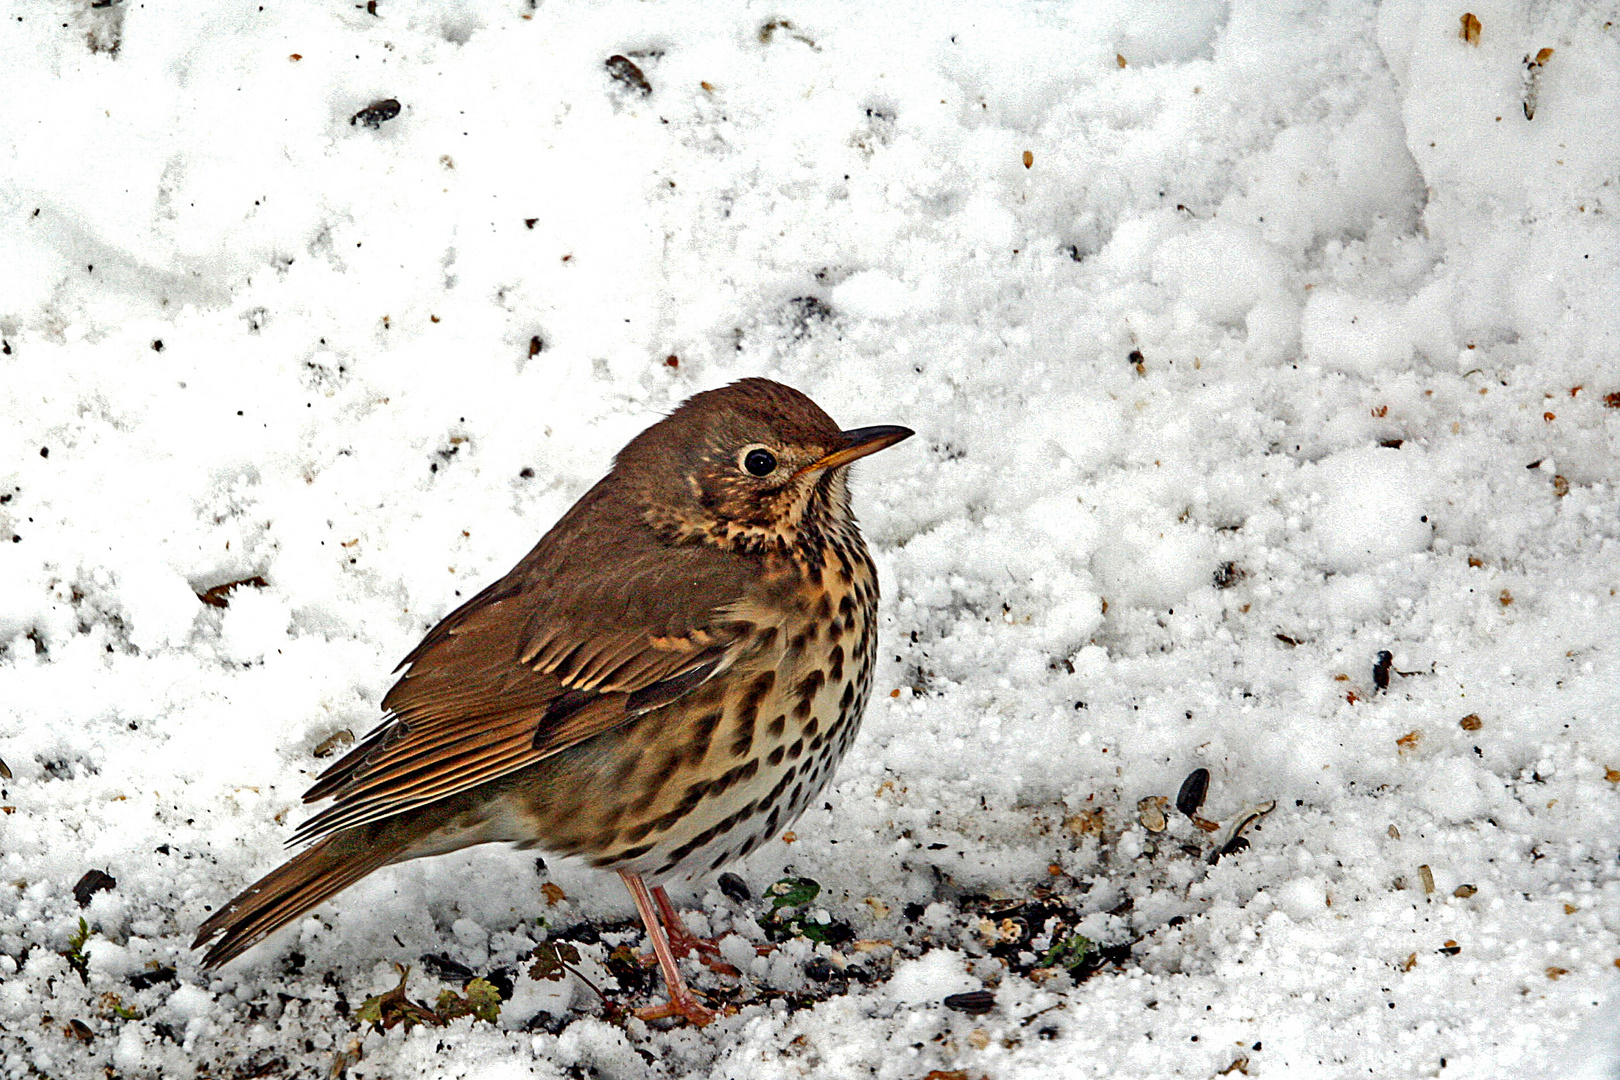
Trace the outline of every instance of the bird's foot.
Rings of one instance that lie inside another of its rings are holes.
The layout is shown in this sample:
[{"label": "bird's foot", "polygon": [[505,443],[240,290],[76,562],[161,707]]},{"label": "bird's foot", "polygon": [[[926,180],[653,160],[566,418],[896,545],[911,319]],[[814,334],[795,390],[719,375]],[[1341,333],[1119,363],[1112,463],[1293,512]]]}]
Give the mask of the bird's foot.
[{"label": "bird's foot", "polygon": [[666,930],[671,946],[677,957],[684,958],[694,952],[712,957],[720,957],[721,951],[717,939],[700,937],[694,934],[679,920],[672,927],[666,924]]},{"label": "bird's foot", "polygon": [[[741,973],[736,967],[720,959],[721,951],[716,939],[699,937],[691,932],[663,888],[657,887],[651,890],[651,897],[657,906],[671,951],[676,958],[684,958],[696,953],[698,960],[711,970],[729,977],[740,977]],[[656,954],[641,957],[642,963],[649,966],[658,962]]]},{"label": "bird's foot", "polygon": [[[678,929],[666,929],[671,951],[675,957],[683,959],[694,954],[700,963],[716,973],[730,977],[741,977],[740,970],[721,958],[721,951],[715,939],[697,937],[685,929],[683,925],[677,924]],[[643,966],[651,967],[659,963],[656,953],[641,954],[638,959]]]},{"label": "bird's foot", "polygon": [[[680,972],[676,953],[671,944],[669,930],[673,927],[684,939],[687,952],[698,951],[700,958],[706,955],[693,944],[698,940],[687,931],[663,890],[650,891],[640,875],[627,871],[619,872],[634,899],[654,951],[655,960],[661,968],[669,997],[667,1004],[637,1010],[635,1015],[644,1020],[679,1017],[700,1027],[710,1023],[720,1014],[704,1005],[686,984]],[[718,947],[709,941],[708,945],[718,951]],[[736,969],[723,965],[734,973]]]},{"label": "bird's foot", "polygon": [[662,1004],[636,1009],[635,1014],[640,1020],[649,1021],[670,1018],[679,1018],[699,1027],[705,1026],[722,1015],[734,1013],[735,1009],[717,1011],[706,1006],[689,989],[684,994],[672,995],[671,1000]]}]

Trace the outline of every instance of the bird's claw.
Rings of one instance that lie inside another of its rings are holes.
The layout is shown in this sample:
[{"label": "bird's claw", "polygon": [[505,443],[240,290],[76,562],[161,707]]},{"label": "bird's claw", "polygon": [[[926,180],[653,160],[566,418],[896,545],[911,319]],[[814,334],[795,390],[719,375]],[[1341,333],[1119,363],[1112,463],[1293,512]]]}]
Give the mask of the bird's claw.
[{"label": "bird's claw", "polygon": [[[672,952],[678,958],[683,959],[695,953],[698,960],[710,970],[728,977],[741,977],[741,970],[720,958],[721,952],[715,940],[680,934],[670,933],[669,937]],[[643,966],[651,967],[659,963],[655,953],[640,954],[637,959]]]},{"label": "bird's claw", "polygon": [[649,1021],[670,1018],[680,1018],[698,1027],[703,1027],[724,1015],[735,1014],[736,1010],[730,1007],[718,1011],[705,1006],[690,992],[683,998],[674,998],[662,1004],[635,1009],[635,1014],[640,1020]]}]

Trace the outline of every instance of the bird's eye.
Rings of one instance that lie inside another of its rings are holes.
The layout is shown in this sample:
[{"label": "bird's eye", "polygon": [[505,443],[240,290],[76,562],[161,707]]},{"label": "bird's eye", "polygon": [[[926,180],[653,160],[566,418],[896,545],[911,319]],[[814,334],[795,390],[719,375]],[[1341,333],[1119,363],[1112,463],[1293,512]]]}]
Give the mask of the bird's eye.
[{"label": "bird's eye", "polygon": [[757,477],[769,476],[777,467],[777,459],[770,451],[762,448],[756,448],[749,451],[743,459],[743,467],[750,474]]}]

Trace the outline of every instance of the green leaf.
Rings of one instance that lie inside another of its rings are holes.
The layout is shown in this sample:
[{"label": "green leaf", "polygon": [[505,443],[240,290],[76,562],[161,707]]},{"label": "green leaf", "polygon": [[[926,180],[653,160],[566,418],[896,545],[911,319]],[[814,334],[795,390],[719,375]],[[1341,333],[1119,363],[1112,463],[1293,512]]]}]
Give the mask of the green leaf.
[{"label": "green leaf", "polygon": [[577,965],[580,961],[580,956],[576,947],[569,942],[543,942],[534,949],[532,955],[534,962],[529,969],[530,977],[537,980],[560,981],[565,977],[568,965]]},{"label": "green leaf", "polygon": [[471,981],[466,988],[466,998],[475,1017],[493,1025],[498,1022],[501,1005],[499,990],[487,980],[479,978]]},{"label": "green leaf", "polygon": [[821,890],[819,883],[812,879],[799,877],[785,877],[767,888],[763,894],[772,902],[772,910],[758,921],[772,940],[781,941],[798,935],[819,943],[828,941],[834,924],[814,920],[803,910],[817,898]]},{"label": "green leaf", "polygon": [[359,1023],[369,1023],[381,1025],[382,1021],[382,1006],[383,994],[366,999],[356,1014],[356,1018]]},{"label": "green leaf", "polygon": [[389,1029],[401,1023],[405,1024],[407,1030],[417,1024],[427,1024],[433,1026],[442,1026],[444,1020],[432,1010],[407,998],[405,991],[410,969],[407,965],[395,964],[400,977],[398,985],[383,993],[367,999],[356,1014],[357,1020],[363,1023],[369,1022],[384,1030]]},{"label": "green leaf", "polygon": [[808,878],[796,877],[784,877],[766,889],[766,895],[770,897],[775,911],[790,907],[801,907],[810,903],[818,896],[821,888],[818,882]]},{"label": "green leaf", "polygon": [[69,938],[69,949],[61,954],[70,966],[81,977],[81,982],[88,983],[88,959],[82,950],[92,933],[85,918],[81,916],[78,920],[78,930]]},{"label": "green leaf", "polygon": [[1071,970],[1083,963],[1093,947],[1093,943],[1082,934],[1072,934],[1062,938],[1051,947],[1036,965],[1038,967],[1061,967]]},{"label": "green leaf", "polygon": [[498,1020],[501,1004],[499,993],[495,986],[483,978],[474,978],[467,983],[464,996],[447,989],[440,992],[435,1010],[442,1022],[447,1022],[467,1015],[494,1025]]}]

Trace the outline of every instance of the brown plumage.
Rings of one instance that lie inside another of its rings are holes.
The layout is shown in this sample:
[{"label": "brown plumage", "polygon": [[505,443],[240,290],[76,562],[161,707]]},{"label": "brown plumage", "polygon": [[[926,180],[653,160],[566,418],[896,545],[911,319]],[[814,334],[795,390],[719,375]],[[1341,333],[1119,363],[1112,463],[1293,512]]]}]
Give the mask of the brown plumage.
[{"label": "brown plumage", "polygon": [[910,436],[904,427],[842,430],[804,394],[769,380],[749,379],[693,397],[626,445],[609,473],[578,501],[513,569],[435,626],[401,664],[403,675],[384,698],[385,721],[309,788],[305,801],[333,800],[296,832],[316,844],[234,898],[201,927],[195,945],[212,942],[204,963],[220,965],[381,865],[493,841],[517,842],[620,871],[636,900],[671,990],[671,1004],[648,1015],[680,1015],[700,1023],[712,1016],[683,985],[655,906],[681,946],[693,946],[661,887],[647,890],[641,875],[662,879],[718,868],[784,829],[826,783],[854,736],[869,692],[876,637],[877,577],[848,505],[847,464]]}]

